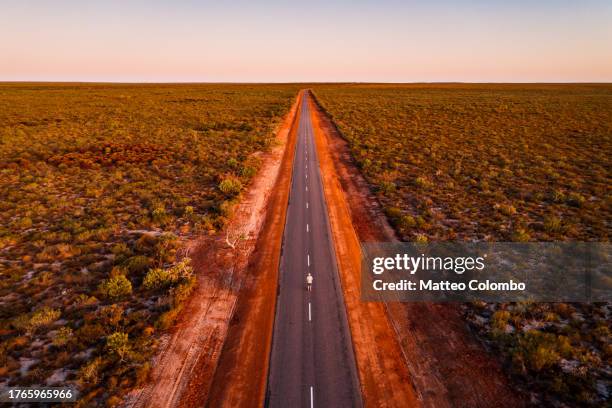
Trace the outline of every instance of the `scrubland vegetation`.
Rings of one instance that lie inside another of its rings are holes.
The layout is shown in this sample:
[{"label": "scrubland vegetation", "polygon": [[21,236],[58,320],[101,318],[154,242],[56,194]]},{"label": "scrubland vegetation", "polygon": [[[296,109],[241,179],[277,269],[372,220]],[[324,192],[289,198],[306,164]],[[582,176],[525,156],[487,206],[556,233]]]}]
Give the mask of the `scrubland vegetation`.
[{"label": "scrubland vegetation", "polygon": [[158,334],[171,326],[197,280],[187,258],[180,255],[181,241],[197,234],[214,234],[223,228],[234,202],[261,165],[257,154],[271,147],[274,129],[295,98],[298,87],[266,85],[136,85],[69,84],[0,84],[0,384],[21,385],[77,385],[83,407],[103,403],[114,406],[125,391],[146,381]]},{"label": "scrubland vegetation", "polygon": [[[315,94],[348,142],[354,159],[384,207],[388,217],[403,240],[423,242],[441,240],[536,241],[609,241],[612,210],[610,191],[612,172],[612,85],[477,85],[449,84],[445,85],[322,85],[315,88]],[[609,400],[612,351],[610,304],[476,304],[466,306],[466,317],[492,348],[503,355],[512,374],[530,390],[539,390],[539,400],[554,404],[601,406]]]}]

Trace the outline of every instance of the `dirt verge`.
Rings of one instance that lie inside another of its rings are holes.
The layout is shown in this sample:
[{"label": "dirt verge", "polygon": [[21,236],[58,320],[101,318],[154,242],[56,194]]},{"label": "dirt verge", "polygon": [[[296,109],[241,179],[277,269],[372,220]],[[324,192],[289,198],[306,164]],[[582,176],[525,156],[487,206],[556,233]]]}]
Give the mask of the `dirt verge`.
[{"label": "dirt verge", "polygon": [[[397,378],[388,378],[390,387],[403,389],[409,396],[398,407],[416,403],[431,407],[511,407],[526,406],[526,400],[511,387],[499,363],[490,355],[470,332],[460,313],[459,306],[452,304],[410,303],[362,303],[359,298],[359,242],[376,241],[380,242],[397,240],[378,203],[352,160],[348,146],[333,123],[314,100],[312,112],[320,160],[324,175],[324,184],[339,259],[349,318],[366,405],[390,406],[399,399],[388,399],[380,382],[389,374],[388,362],[371,369],[370,364],[377,361],[372,354],[374,350],[382,350],[381,345],[388,349],[377,358],[391,358]],[[394,334],[394,342],[388,339],[390,329]],[[412,385],[418,397],[412,395]],[[344,241],[345,248],[337,248]]]},{"label": "dirt verge", "polygon": [[[299,112],[300,93],[277,131],[277,144],[261,158],[264,164],[240,202],[235,208],[224,233],[213,237],[203,237],[187,246],[186,251],[192,259],[198,282],[195,291],[185,306],[177,323],[171,333],[162,338],[158,354],[154,361],[149,383],[144,387],[127,394],[123,407],[155,407],[200,406],[208,399],[213,376],[217,369],[221,353],[230,328],[230,320],[234,323],[241,320],[242,298],[251,299],[250,289],[253,285],[253,275],[250,265],[247,272],[248,259],[261,257],[261,242],[267,242],[271,206],[280,208],[278,186],[285,176],[286,158],[292,144],[291,130]],[[229,247],[226,237],[241,235],[246,238],[239,241],[235,248]],[[273,322],[273,309],[272,305],[270,329]],[[270,268],[269,274],[278,268]],[[263,300],[254,296],[253,300]],[[282,207],[286,208],[286,201]]]}]

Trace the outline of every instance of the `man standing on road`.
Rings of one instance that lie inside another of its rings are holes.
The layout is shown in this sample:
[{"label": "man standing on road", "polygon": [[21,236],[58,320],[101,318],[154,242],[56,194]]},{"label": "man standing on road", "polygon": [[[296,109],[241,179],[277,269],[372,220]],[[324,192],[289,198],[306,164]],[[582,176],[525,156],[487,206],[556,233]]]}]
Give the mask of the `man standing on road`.
[{"label": "man standing on road", "polygon": [[313,277],[309,271],[306,277],[307,289],[309,291],[313,290],[312,289]]}]

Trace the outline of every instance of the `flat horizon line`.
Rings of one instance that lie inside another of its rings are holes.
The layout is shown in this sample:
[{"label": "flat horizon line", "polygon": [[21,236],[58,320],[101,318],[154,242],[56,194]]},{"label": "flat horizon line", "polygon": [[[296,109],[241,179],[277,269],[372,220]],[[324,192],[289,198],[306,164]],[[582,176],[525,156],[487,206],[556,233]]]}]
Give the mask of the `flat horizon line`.
[{"label": "flat horizon line", "polygon": [[578,84],[586,84],[601,85],[612,84],[612,81],[481,81],[395,81],[386,82],[382,81],[277,81],[177,81],[79,81],[35,80],[0,80],[0,84],[106,84],[129,85],[178,85],[183,84],[187,85],[192,84],[228,84],[232,85],[249,84],[255,85],[260,84],[292,85],[293,84],[376,84],[385,85],[434,84],[529,84],[533,85]]}]

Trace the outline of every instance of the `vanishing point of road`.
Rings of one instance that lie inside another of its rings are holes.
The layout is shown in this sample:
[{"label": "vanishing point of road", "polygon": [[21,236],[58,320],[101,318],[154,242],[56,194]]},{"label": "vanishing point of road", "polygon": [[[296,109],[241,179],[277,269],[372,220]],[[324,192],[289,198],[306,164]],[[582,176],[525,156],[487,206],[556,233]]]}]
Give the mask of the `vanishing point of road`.
[{"label": "vanishing point of road", "polygon": [[[271,352],[266,405],[270,407],[360,407],[362,403],[355,361],[334,249],[318,163],[308,100],[308,92],[303,93],[293,166],[291,188],[284,232],[280,266],[278,294]],[[312,292],[306,291],[306,276],[309,271],[314,277]]]}]

